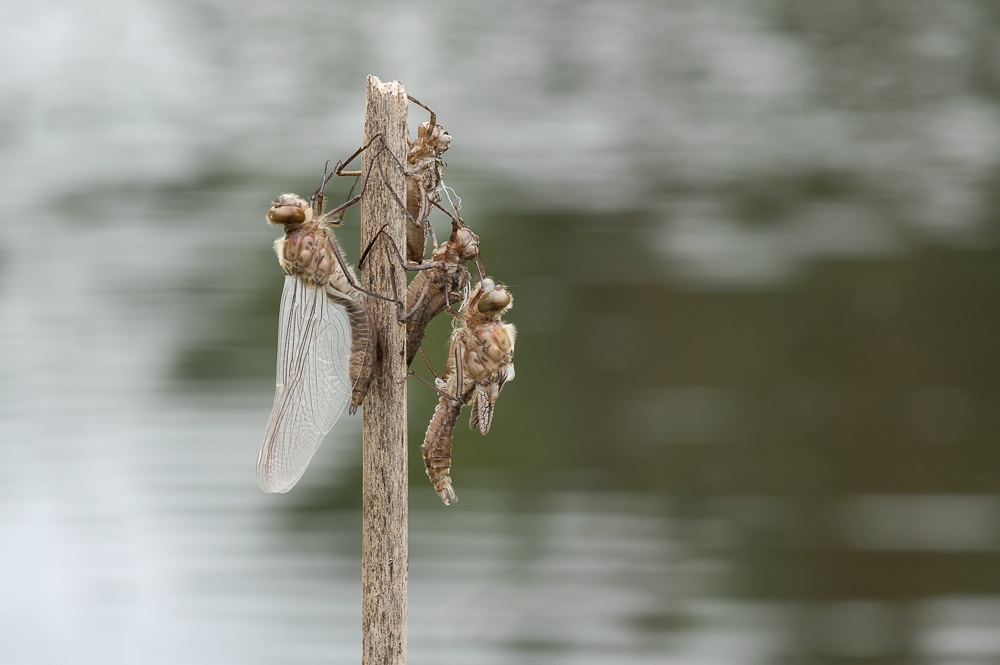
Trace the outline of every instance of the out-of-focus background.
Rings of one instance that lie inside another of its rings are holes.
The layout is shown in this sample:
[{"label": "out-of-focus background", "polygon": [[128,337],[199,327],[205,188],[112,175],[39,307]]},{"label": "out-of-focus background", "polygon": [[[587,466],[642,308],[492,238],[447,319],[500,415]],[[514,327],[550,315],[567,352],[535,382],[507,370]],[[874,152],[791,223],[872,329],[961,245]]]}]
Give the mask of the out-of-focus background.
[{"label": "out-of-focus background", "polygon": [[[360,661],[360,418],[344,416],[292,494],[264,496],[255,485],[254,462],[272,397],[280,271],[270,246],[280,231],[263,223],[265,206],[278,192],[312,192],[325,162],[347,156],[361,140],[366,74],[397,80],[434,109],[454,139],[445,180],[462,196],[464,217],[481,236],[488,267],[516,293],[517,379],[505,389],[488,438],[460,426],[455,451],[456,506],[443,507],[424,476],[418,448],[435,396],[410,381],[410,663],[452,664],[996,663],[1000,658],[1000,224],[1000,6],[985,1],[601,0],[566,2],[223,2],[16,0],[0,9],[0,545],[0,662],[11,665],[324,663]],[[359,256],[356,211],[340,235],[350,259]],[[450,323],[438,321],[426,346],[442,358]],[[411,128],[427,115],[411,105]]]}]

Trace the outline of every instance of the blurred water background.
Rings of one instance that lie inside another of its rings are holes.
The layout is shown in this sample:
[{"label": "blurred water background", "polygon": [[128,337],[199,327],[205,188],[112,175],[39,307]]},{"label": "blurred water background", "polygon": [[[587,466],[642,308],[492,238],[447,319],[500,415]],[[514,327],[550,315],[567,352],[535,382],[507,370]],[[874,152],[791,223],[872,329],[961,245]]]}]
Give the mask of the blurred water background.
[{"label": "blurred water background", "polygon": [[[768,663],[1000,663],[1000,254],[997,241],[1000,162],[1000,4],[967,0],[644,0],[504,3],[129,1],[10,0],[0,8],[0,392],[0,664],[306,664],[360,661],[360,419],[344,417],[292,494],[267,497],[255,485],[254,462],[272,396],[280,274],[263,208],[280,191],[312,192],[325,162],[345,156],[361,141],[365,75],[397,80],[434,109],[454,138],[446,180],[462,196],[464,216],[481,237],[489,271],[513,287],[518,379],[504,390],[489,437],[459,428],[453,474],[460,503],[445,509],[425,479],[418,449],[435,397],[411,381],[410,662],[415,664]],[[340,236],[351,259],[359,255],[355,212]],[[426,344],[443,356],[449,324],[440,320]]]}]

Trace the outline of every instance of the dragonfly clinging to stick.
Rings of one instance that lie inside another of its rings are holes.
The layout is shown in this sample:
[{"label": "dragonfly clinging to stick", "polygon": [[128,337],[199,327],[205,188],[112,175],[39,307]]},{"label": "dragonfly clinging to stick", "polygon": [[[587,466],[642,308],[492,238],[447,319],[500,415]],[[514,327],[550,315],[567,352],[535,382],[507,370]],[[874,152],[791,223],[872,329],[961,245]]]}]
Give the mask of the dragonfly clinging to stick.
[{"label": "dragonfly clinging to stick", "polygon": [[444,375],[435,385],[441,396],[427,429],[422,450],[426,472],[436,491],[447,506],[457,500],[451,481],[451,455],[454,429],[463,404],[471,404],[470,426],[486,434],[490,428],[497,398],[504,385],[514,378],[513,356],[516,333],[514,326],[503,322],[501,317],[512,305],[512,296],[503,286],[487,278],[478,283],[458,316],[460,324],[452,334],[448,359]]},{"label": "dragonfly clinging to stick", "polygon": [[[427,235],[433,233],[428,220],[432,206],[440,202],[441,198],[437,190],[441,186],[446,165],[441,155],[449,149],[452,140],[450,134],[438,123],[435,112],[417,99],[407,95],[408,99],[428,111],[430,115],[429,121],[421,123],[417,129],[417,137],[412,142],[407,139],[409,144],[405,158],[405,164],[401,164],[406,182],[405,200],[410,219],[406,228],[406,260],[417,264],[423,261]],[[379,135],[357,150],[343,162],[338,164],[335,172],[339,175],[359,176],[361,171],[348,171],[342,170],[376,140],[381,140],[384,146],[384,139]]]},{"label": "dragonfly clinging to stick", "polygon": [[267,213],[267,222],[284,227],[284,235],[274,242],[278,260],[286,275],[280,305],[276,387],[274,400],[257,463],[258,484],[265,492],[286,492],[297,483],[327,433],[332,429],[347,405],[352,415],[364,399],[374,373],[377,340],[370,316],[361,299],[361,293],[371,294],[360,287],[352,269],[345,261],[331,230],[340,223],[346,209],[360,200],[362,194],[323,214],[324,189],[332,174],[324,173],[322,183],[309,202],[291,192],[278,196]]}]

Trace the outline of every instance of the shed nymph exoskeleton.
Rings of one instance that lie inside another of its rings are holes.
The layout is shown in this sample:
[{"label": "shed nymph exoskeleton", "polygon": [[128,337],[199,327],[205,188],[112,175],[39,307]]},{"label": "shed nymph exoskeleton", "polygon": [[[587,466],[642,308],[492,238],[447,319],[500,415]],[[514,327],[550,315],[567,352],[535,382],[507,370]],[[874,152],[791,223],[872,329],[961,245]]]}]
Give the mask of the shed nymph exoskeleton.
[{"label": "shed nymph exoskeleton", "polygon": [[[434,236],[428,220],[432,207],[441,200],[437,190],[441,186],[446,165],[441,155],[449,149],[452,140],[450,135],[437,121],[435,111],[411,96],[407,95],[408,100],[430,112],[430,120],[417,126],[417,138],[411,141],[407,136],[408,147],[402,167],[406,184],[405,198],[410,220],[406,228],[406,259],[416,264],[423,261],[427,236]],[[358,176],[361,171],[343,171],[345,167],[377,140],[382,140],[382,136],[376,136],[338,165],[336,171],[337,175]]]}]

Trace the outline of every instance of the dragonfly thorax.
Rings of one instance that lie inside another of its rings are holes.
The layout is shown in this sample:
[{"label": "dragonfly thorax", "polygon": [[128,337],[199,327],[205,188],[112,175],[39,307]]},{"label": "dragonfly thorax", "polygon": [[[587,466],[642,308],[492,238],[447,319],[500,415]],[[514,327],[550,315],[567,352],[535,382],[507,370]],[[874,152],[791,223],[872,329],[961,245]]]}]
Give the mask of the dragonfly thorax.
[{"label": "dragonfly thorax", "polygon": [[350,293],[354,290],[347,280],[340,264],[337,260],[332,238],[325,228],[317,224],[304,224],[294,228],[286,227],[286,235],[278,241],[276,248],[280,263],[286,274],[304,279],[308,283],[318,286],[331,285],[343,293]]}]

